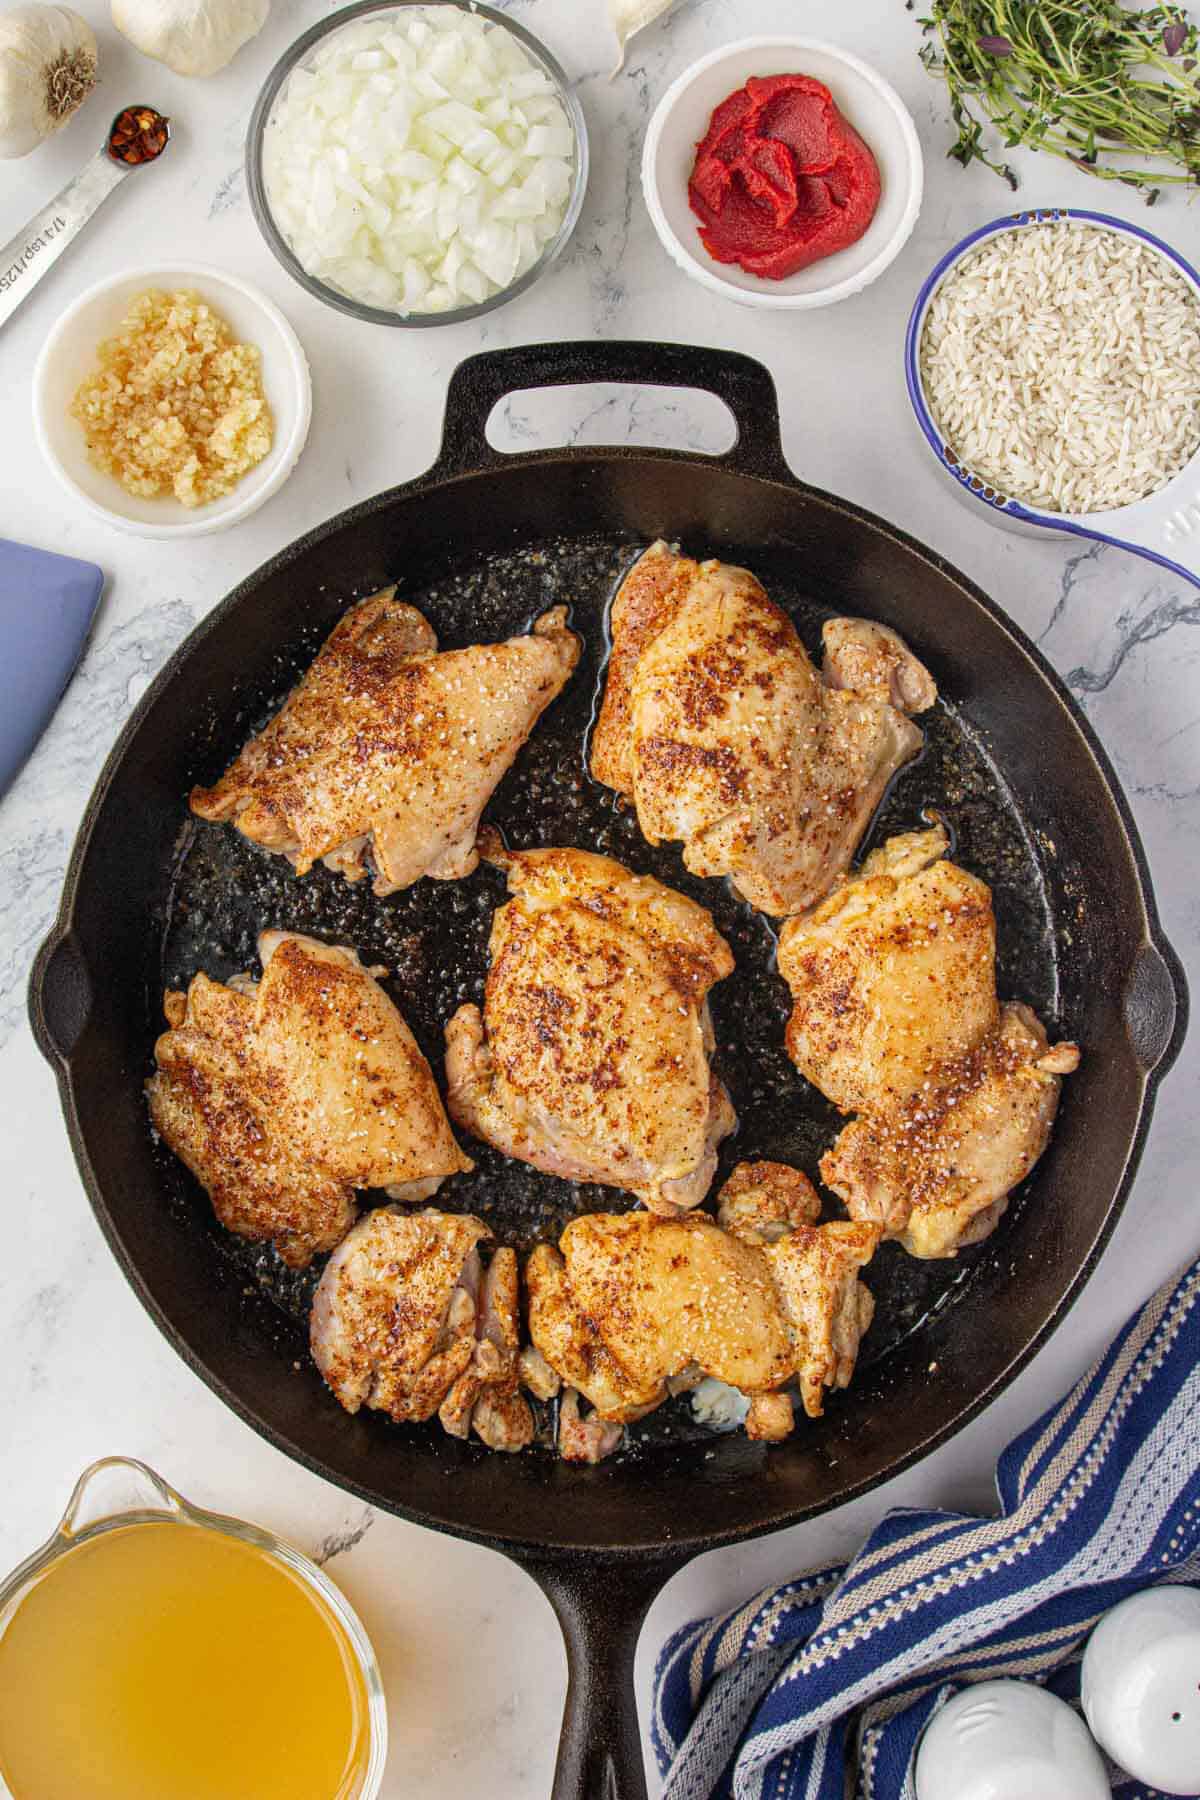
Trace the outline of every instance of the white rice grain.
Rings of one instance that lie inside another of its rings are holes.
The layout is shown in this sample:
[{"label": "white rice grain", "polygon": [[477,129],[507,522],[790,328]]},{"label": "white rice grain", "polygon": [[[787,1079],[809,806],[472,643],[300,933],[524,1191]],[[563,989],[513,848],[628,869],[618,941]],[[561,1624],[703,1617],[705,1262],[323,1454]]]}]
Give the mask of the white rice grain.
[{"label": "white rice grain", "polygon": [[954,458],[1000,493],[1052,512],[1089,513],[1133,503],[1166,485],[1200,446],[1200,308],[1189,282],[1150,245],[1101,227],[1053,221],[997,234],[961,262],[938,287],[925,317],[920,350],[921,377],[934,422]]}]

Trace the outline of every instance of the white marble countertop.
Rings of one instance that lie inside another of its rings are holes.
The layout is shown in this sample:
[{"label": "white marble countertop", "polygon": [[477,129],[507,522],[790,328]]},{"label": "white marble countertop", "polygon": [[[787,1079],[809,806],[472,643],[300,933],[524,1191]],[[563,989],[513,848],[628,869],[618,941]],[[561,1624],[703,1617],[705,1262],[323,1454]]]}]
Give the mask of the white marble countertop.
[{"label": "white marble countertop", "polygon": [[[565,1659],[552,1613],[532,1583],[499,1556],[371,1512],[285,1459],[234,1418],[169,1350],[127,1287],[97,1232],[66,1142],[52,1076],[35,1050],[23,1011],[27,967],[54,909],[71,841],[99,765],[131,706],[174,645],[232,585],[316,520],[421,471],[435,454],[446,377],[476,348],[565,336],[668,338],[740,348],[767,361],[779,383],[786,453],[798,474],[894,519],[956,562],[1033,634],[1080,699],[1114,760],[1143,834],[1167,932],[1186,960],[1200,951],[1195,849],[1200,797],[1200,593],[1117,550],[1007,537],[948,501],[911,433],[901,368],[902,331],[913,291],[938,254],[969,228],[1009,208],[1009,193],[992,174],[943,160],[949,133],[940,90],[918,65],[919,26],[896,0],[691,0],[639,41],[616,82],[601,0],[508,0],[511,13],[542,34],[576,80],[591,129],[595,172],[570,256],[534,290],[480,324],[410,334],[352,323],[295,288],[260,243],[245,199],[240,148],[254,91],[292,36],[327,10],[320,0],[278,0],[265,32],[218,78],[189,84],[139,57],[112,32],[102,0],[76,0],[101,39],[103,91],[60,137],[0,176],[0,242],[80,166],[118,105],[147,100],[175,116],[178,136],[163,166],[127,184],[0,338],[0,533],[100,561],[110,578],[93,643],[46,737],[0,809],[0,1184],[7,1216],[0,1280],[0,1467],[5,1472],[0,1567],[10,1566],[49,1530],[83,1464],[112,1450],[143,1456],[196,1500],[257,1519],[319,1553],[361,1611],[381,1653],[394,1740],[385,1794],[522,1800],[548,1792],[565,1682]],[[644,121],[668,81],[704,50],[739,36],[797,27],[846,45],[878,64],[913,109],[927,158],[926,201],[913,240],[868,293],[824,312],[770,317],[728,304],[683,279],[659,247],[642,205],[637,173]],[[69,503],[37,458],[28,430],[29,371],[50,321],[83,288],[107,273],[172,256],[209,262],[258,282],[291,318],[312,360],[316,407],[310,446],[283,492],[242,527],[177,548],[107,531]],[[676,1623],[853,1547],[886,1506],[917,1503],[987,1509],[997,1450],[1071,1380],[1135,1303],[1197,1248],[1199,1033],[1164,1088],[1137,1186],[1098,1272],[1055,1339],[1005,1395],[953,1442],[899,1480],[821,1521],[700,1559],[671,1583],[650,1611],[638,1658],[643,1710],[655,1650]],[[626,440],[717,448],[717,403],[682,394],[617,389],[514,403],[506,427],[519,444]],[[1046,160],[1024,160],[1023,204],[1079,203],[1144,219],[1137,196]],[[1150,223],[1194,259],[1200,254],[1200,212],[1174,197],[1158,206]]]}]

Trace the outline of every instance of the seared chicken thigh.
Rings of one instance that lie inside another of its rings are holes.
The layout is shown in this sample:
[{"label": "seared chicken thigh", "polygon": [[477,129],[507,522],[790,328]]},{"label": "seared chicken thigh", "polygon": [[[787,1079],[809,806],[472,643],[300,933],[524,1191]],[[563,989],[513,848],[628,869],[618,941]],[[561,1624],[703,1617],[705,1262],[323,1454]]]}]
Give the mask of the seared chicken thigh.
[{"label": "seared chicken thigh", "polygon": [[520,1303],[519,1270],[516,1254],[511,1248],[497,1248],[480,1283],[476,1322],[476,1341],[471,1363],[452,1387],[438,1411],[441,1423],[453,1435],[465,1438],[472,1428],[489,1448],[518,1451],[531,1441],[533,1426],[531,1411],[520,1393],[518,1362],[520,1347]]},{"label": "seared chicken thigh", "polygon": [[778,969],[792,991],[793,1008],[786,1035],[788,1052],[802,1073],[844,1112],[876,1110],[904,1100],[923,1085],[934,1064],[969,1051],[999,1025],[995,981],[995,923],[988,885],[946,859],[948,835],[939,827],[891,838],[809,916],[786,921],[779,934]]},{"label": "seared chicken thigh", "polygon": [[463,1005],[446,1026],[448,1103],[454,1121],[506,1154],[570,1180],[609,1183],[636,1193],[650,1208],[668,1213],[694,1206],[705,1197],[715,1171],[717,1144],[737,1123],[729,1098],[708,1066],[712,1037],[706,1002],[708,988],[733,970],[732,956],[706,910],[649,877],[639,877],[608,858],[570,848],[510,853],[489,837],[482,845],[484,857],[506,870],[512,899],[494,915],[483,1015],[475,1005]]},{"label": "seared chicken thigh", "polygon": [[207,1189],[220,1222],[243,1237],[272,1240],[285,1262],[303,1268],[317,1252],[332,1249],[354,1221],[354,1189],[380,1186],[399,1199],[425,1199],[448,1175],[472,1168],[451,1133],[431,1071],[398,1010],[351,949],[329,946],[297,934],[268,930],[258,940],[264,975],[257,983],[243,975],[227,986],[198,973],[186,993],[169,992],[164,1002],[169,1029],[155,1044],[156,1071],[146,1086],[152,1119],[161,1136]]},{"label": "seared chicken thigh", "polygon": [[[761,1245],[786,1318],[793,1345],[793,1364],[804,1410],[812,1418],[823,1412],[823,1388],[847,1388],[854,1370],[860,1342],[874,1315],[874,1298],[857,1275],[872,1257],[883,1233],[875,1224],[837,1220],[818,1225],[820,1201],[808,1178],[792,1167],[767,1160],[738,1164],[718,1195],[718,1223],[748,1243]],[[760,1400],[753,1402],[746,1426],[750,1435],[773,1436],[775,1432],[758,1429],[766,1409]],[[775,1410],[786,1396],[771,1396]]]},{"label": "seared chicken thigh", "polygon": [[451,1434],[465,1438],[473,1426],[489,1447],[518,1451],[532,1438],[532,1416],[516,1385],[516,1266],[513,1252],[498,1250],[487,1273],[481,1273],[478,1244],[491,1234],[478,1218],[428,1211],[404,1214],[390,1207],[365,1214],[330,1258],[315,1293],[309,1326],[313,1359],[338,1400],[352,1414],[364,1405],[384,1411],[397,1422],[429,1420],[437,1411]]},{"label": "seared chicken thigh", "polygon": [[1003,1214],[1010,1191],[1025,1178],[1046,1148],[1058,1104],[1062,1076],[1078,1067],[1079,1053],[1074,1044],[1049,1045],[1045,1030],[1028,1007],[1012,1002],[1002,1007],[999,1028],[970,1052],[939,1068],[928,1085],[891,1110],[858,1118],[845,1128],[821,1162],[821,1175],[856,1219],[876,1221],[918,1258],[945,1257],[988,1236]]},{"label": "seared chicken thigh", "polygon": [[1079,1065],[1074,1044],[1049,1045],[1040,1021],[1021,1003],[999,1004],[995,982],[995,924],[988,886],[946,859],[947,835],[939,828],[892,838],[809,917],[788,921],[780,932],[778,963],[794,997],[786,1044],[800,1071],[843,1111],[860,1113],[821,1161],[821,1174],[855,1219],[876,1223],[918,1257],[945,1257],[986,1237],[1001,1217],[1010,1191],[1029,1173],[1047,1145],[1063,1075]]},{"label": "seared chicken thigh", "polygon": [[[584,1215],[568,1224],[557,1248],[538,1245],[527,1264],[530,1336],[542,1361],[595,1409],[591,1420],[580,1420],[575,1401],[559,1449],[578,1460],[599,1443],[596,1427],[634,1420],[704,1377],[716,1377],[752,1399],[746,1427],[753,1436],[784,1436],[792,1427],[792,1398],[780,1390],[796,1379],[809,1417],[821,1414],[823,1388],[847,1385],[873,1303],[857,1277],[883,1235],[876,1225],[844,1222],[814,1225],[816,1198],[804,1177],[780,1164],[742,1165],[729,1180],[724,1217],[738,1221],[738,1229],[725,1229],[703,1213],[670,1220],[644,1213]],[[769,1229],[749,1228],[736,1203],[757,1187],[756,1215]],[[591,1445],[578,1439],[579,1426],[594,1423]]]},{"label": "seared chicken thigh", "polygon": [[439,654],[434,632],[422,615],[388,589],[356,605],[341,619],[309,670],[270,723],[248,742],[230,769],[210,788],[192,790],[191,809],[205,820],[234,823],[247,839],[288,856],[302,876],[320,859],[355,881],[367,874],[369,854],[378,895],[389,894],[422,878],[456,879],[476,868],[475,837],[481,812],[546,706],[563,688],[579,657],[579,640],[566,627],[563,607],[544,613],[528,635]]},{"label": "seared chicken thigh", "polygon": [[868,621],[838,618],[825,626],[825,675],[818,675],[787,614],[771,601],[750,572],[714,561],[698,564],[659,542],[646,551],[622,583],[611,612],[612,653],[591,755],[593,776],[634,801],[642,832],[651,843],[682,839],[686,866],[699,876],[728,876],[750,905],[775,915],[794,914],[815,905],[844,872],[890,777],[920,749],[922,734],[906,715],[932,706],[937,691],[929,674],[894,633]]},{"label": "seared chicken thigh", "polygon": [[560,1250],[539,1244],[527,1264],[530,1334],[535,1345],[565,1383],[578,1389],[608,1419],[628,1421],[649,1411],[667,1396],[667,1382],[693,1366],[751,1394],[781,1386],[792,1373],[790,1340],[761,1250],[722,1230],[703,1212],[668,1219],[637,1211],[623,1214],[585,1214],[571,1221],[560,1238]]}]

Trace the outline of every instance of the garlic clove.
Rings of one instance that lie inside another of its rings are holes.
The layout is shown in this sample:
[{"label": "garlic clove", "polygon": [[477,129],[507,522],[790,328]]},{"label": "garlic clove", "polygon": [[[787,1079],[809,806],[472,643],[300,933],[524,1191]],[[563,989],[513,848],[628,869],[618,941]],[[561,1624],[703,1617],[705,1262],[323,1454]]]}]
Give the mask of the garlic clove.
[{"label": "garlic clove", "polygon": [[207,76],[223,70],[241,47],[260,32],[270,10],[270,0],[111,0],[112,24],[141,52],[184,76]]},{"label": "garlic clove", "polygon": [[619,73],[624,64],[626,47],[632,37],[664,14],[675,4],[677,0],[607,0],[610,20],[618,42],[618,61],[612,73]]},{"label": "garlic clove", "polygon": [[68,120],[96,86],[97,42],[86,21],[66,6],[25,3],[0,13],[0,158],[15,158],[27,154]]}]

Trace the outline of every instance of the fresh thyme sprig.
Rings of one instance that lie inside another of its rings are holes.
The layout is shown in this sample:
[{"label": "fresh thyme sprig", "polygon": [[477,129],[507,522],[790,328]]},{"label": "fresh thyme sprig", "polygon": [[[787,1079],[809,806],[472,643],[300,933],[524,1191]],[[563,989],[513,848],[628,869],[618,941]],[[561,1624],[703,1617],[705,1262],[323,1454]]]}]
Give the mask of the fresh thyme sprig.
[{"label": "fresh thyme sprig", "polygon": [[[1010,165],[989,150],[985,133],[994,126],[1005,148],[1024,146],[1064,157],[1090,174],[1136,187],[1152,205],[1163,184],[1200,183],[1200,34],[1181,4],[1158,4],[1137,12],[1111,0],[932,0],[931,13],[920,21],[928,38],[920,53],[926,67],[945,80],[958,137],[948,153],[965,166],[978,159],[1017,188],[1017,178]],[[1176,166],[1154,169],[1141,166],[1148,157]]]}]

